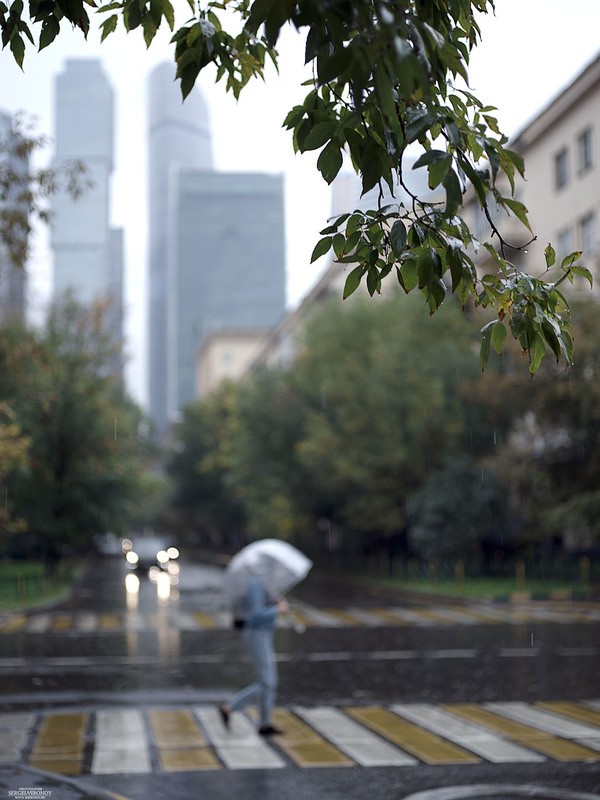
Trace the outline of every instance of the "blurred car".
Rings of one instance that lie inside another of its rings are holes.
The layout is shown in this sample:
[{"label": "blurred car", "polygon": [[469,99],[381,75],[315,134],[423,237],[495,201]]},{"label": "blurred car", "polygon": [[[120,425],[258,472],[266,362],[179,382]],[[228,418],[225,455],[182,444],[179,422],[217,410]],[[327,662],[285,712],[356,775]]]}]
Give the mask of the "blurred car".
[{"label": "blurred car", "polygon": [[110,556],[120,555],[122,552],[120,539],[113,532],[106,532],[95,535],[94,539],[95,545],[97,550],[101,555]]},{"label": "blurred car", "polygon": [[155,536],[140,536],[133,539],[123,539],[122,547],[127,564],[132,569],[140,569],[149,570],[154,567],[169,571],[169,565],[179,557],[179,551],[165,537]]}]

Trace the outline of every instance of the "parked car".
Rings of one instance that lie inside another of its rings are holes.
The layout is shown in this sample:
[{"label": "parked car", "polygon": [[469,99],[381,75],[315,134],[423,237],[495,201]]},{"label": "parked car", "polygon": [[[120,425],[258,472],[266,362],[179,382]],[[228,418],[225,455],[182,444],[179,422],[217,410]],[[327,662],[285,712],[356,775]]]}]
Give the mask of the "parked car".
[{"label": "parked car", "polygon": [[147,570],[156,567],[167,570],[171,562],[175,561],[179,556],[179,552],[166,537],[154,536],[140,536],[133,539],[125,539],[122,546],[128,566],[132,569],[143,569]]}]

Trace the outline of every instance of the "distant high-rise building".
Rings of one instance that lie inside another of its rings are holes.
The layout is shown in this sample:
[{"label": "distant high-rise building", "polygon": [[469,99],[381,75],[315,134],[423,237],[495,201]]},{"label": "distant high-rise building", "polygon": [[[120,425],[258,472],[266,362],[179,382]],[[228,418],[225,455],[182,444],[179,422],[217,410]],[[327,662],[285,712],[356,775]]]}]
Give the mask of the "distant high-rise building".
[{"label": "distant high-rise building", "polygon": [[218,331],[268,329],[279,321],[285,310],[285,254],[283,176],[252,173],[223,173],[186,170],[180,173],[176,181],[176,204],[172,230],[177,246],[171,261],[174,319],[168,331],[169,353],[169,412],[171,417],[196,396],[196,360],[198,349],[205,337]]},{"label": "distant high-rise building", "polygon": [[163,433],[184,405],[198,395],[198,353],[206,338],[218,332],[234,332],[238,339],[245,329],[251,337],[277,323],[285,309],[285,259],[283,177],[253,173],[220,173],[212,170],[211,141],[207,110],[197,89],[182,103],[172,64],[163,64],[150,75],[150,314],[149,318],[150,410],[158,430]]},{"label": "distant high-rise building", "polygon": [[63,188],[53,197],[53,215],[51,241],[54,259],[54,295],[58,296],[69,290],[84,304],[99,299],[111,300],[110,324],[116,338],[121,342],[123,331],[123,231],[110,226],[110,184],[113,165],[113,91],[99,61],[94,59],[67,59],[64,71],[57,76],[55,98],[55,168],[68,161],[78,160],[85,164],[93,186],[77,199],[72,199]]},{"label": "distant high-rise building", "polygon": [[[25,315],[26,274],[24,266],[17,266],[13,264],[9,257],[6,247],[0,241],[0,323],[10,320],[17,321],[24,321]],[[2,166],[17,173],[28,169],[27,162],[22,159],[17,160],[11,152],[12,130],[12,117],[4,112],[0,112],[0,140],[2,144],[0,151],[0,158]],[[19,202],[18,197],[13,197],[9,186],[3,201],[6,206]]]},{"label": "distant high-rise building", "polygon": [[149,79],[149,311],[148,329],[149,354],[149,395],[150,413],[159,431],[164,431],[168,422],[167,398],[168,346],[168,320],[172,310],[172,294],[169,289],[169,265],[173,244],[168,230],[174,211],[173,179],[179,170],[188,168],[210,170],[212,166],[212,149],[207,109],[200,91],[195,88],[183,103],[180,91],[175,81],[175,65],[170,63],[163,63],[154,68]]}]

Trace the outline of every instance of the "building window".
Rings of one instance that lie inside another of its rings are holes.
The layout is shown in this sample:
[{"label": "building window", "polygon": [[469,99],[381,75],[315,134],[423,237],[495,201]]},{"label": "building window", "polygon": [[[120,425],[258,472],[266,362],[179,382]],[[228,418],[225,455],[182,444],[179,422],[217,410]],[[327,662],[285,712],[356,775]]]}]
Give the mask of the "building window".
[{"label": "building window", "polygon": [[559,189],[567,185],[568,178],[568,153],[566,148],[564,148],[558,152],[555,157],[555,186]]},{"label": "building window", "polygon": [[580,134],[578,138],[578,162],[579,172],[583,173],[589,170],[593,165],[593,153],[592,128],[588,128]]},{"label": "building window", "polygon": [[585,257],[594,254],[597,248],[596,216],[594,212],[590,212],[580,220],[580,236],[581,248]]},{"label": "building window", "polygon": [[558,233],[557,242],[557,259],[558,263],[573,251],[573,245],[571,229],[565,228]]}]

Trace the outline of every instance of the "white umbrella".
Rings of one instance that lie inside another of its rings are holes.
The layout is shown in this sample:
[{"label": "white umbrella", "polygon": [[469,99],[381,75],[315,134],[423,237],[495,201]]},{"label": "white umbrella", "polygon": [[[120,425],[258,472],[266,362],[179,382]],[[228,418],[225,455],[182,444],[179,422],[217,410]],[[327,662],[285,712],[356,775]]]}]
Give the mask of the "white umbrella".
[{"label": "white umbrella", "polygon": [[257,578],[263,583],[269,596],[274,600],[278,599],[305,578],[312,566],[312,561],[297,549],[285,541],[274,539],[263,539],[251,543],[238,552],[229,562],[224,572],[224,592],[235,617],[243,617],[245,598],[249,581],[253,578]]}]

